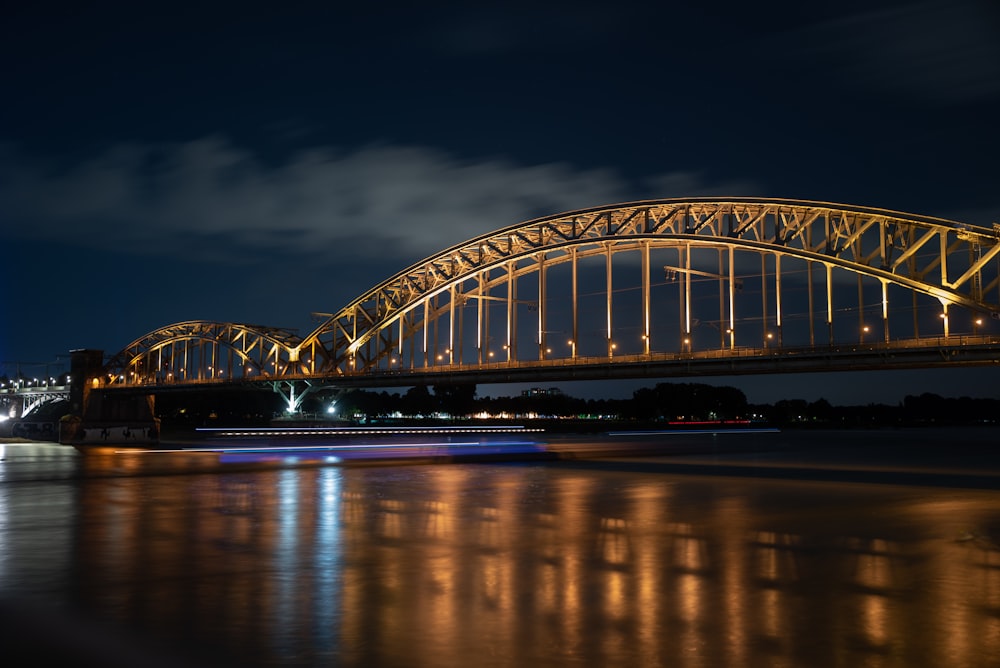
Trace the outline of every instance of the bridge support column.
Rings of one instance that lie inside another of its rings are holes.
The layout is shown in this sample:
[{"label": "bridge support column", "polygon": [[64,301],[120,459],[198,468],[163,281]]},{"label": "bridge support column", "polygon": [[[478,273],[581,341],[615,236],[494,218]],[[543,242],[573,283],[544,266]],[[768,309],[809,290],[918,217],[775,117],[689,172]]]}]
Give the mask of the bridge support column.
[{"label": "bridge support column", "polygon": [[783,324],[782,313],[782,296],[781,273],[781,255],[776,253],[775,258],[775,325],[777,332],[777,344],[779,348],[783,348],[783,337],[782,328]]},{"label": "bridge support column", "polygon": [[828,332],[828,342],[831,347],[834,343],[833,316],[832,293],[832,264],[825,265],[826,273],[826,303],[827,311],[826,315]]},{"label": "bridge support column", "polygon": [[614,350],[616,346],[613,340],[612,319],[612,282],[613,278],[612,263],[612,254],[610,244],[605,244],[606,268],[606,325],[607,355],[610,360],[613,356]]},{"label": "bridge support column", "polygon": [[735,268],[734,249],[731,245],[728,250],[729,289],[728,306],[728,313],[729,321],[728,323],[729,345],[730,350],[735,349],[735,293],[736,287]]},{"label": "bridge support column", "polygon": [[478,288],[477,311],[476,315],[477,319],[477,332],[476,336],[477,352],[477,360],[479,365],[482,365],[484,361],[484,337],[488,346],[488,332],[484,335],[483,324],[483,315],[485,298],[484,291],[484,286],[486,275],[488,275],[488,269],[478,275]]},{"label": "bridge support column", "polygon": [[884,280],[881,281],[882,289],[882,313],[883,331],[884,343],[888,345],[890,341],[889,324],[888,297],[888,283]]},{"label": "bridge support column", "polygon": [[454,283],[449,290],[449,328],[448,335],[449,341],[447,353],[448,355],[448,364],[452,366],[455,362],[455,311],[456,291]]},{"label": "bridge support column", "polygon": [[684,270],[684,290],[685,294],[684,299],[684,350],[687,354],[692,352],[692,308],[691,304],[692,300],[691,265],[691,243],[685,244]]},{"label": "bridge support column", "polygon": [[761,265],[760,279],[761,291],[761,305],[762,335],[763,347],[766,349],[770,348],[769,342],[773,338],[773,334],[768,330],[768,310],[766,253],[760,253]]},{"label": "bridge support column", "polygon": [[516,341],[517,323],[517,312],[514,306],[517,296],[516,264],[512,262],[507,262],[507,321],[506,342],[507,362],[515,361],[517,357]]},{"label": "bridge support column", "polygon": [[944,300],[941,300],[942,306],[942,312],[941,317],[943,325],[943,336],[947,339],[950,335],[950,328],[948,308],[948,302]]},{"label": "bridge support column", "polygon": [[814,290],[813,261],[806,261],[807,271],[807,292],[808,302],[807,311],[809,315],[809,346],[815,346]]},{"label": "bridge support column", "polygon": [[422,325],[423,347],[423,367],[427,368],[429,365],[428,334],[429,307],[429,303],[427,299],[424,299],[423,304],[423,321]]},{"label": "bridge support column", "polygon": [[545,262],[546,256],[542,252],[538,257],[538,293],[537,326],[538,360],[546,360],[546,350],[547,343],[546,334],[546,266]]},{"label": "bridge support column", "polygon": [[649,265],[650,257],[648,241],[643,241],[641,247],[641,279],[642,301],[642,331],[643,355],[650,355],[651,318],[650,311],[650,284]]},{"label": "bridge support column", "polygon": [[572,312],[572,329],[571,338],[569,342],[571,349],[571,357],[575,360],[577,356],[577,348],[579,340],[578,323],[578,277],[577,254],[577,250],[575,247],[571,249],[571,290]]}]

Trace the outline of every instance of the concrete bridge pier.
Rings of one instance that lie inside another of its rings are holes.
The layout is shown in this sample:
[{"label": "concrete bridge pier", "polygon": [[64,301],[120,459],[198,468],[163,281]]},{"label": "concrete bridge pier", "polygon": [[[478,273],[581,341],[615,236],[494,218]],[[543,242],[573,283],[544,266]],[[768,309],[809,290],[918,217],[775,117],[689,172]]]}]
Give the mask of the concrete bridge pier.
[{"label": "concrete bridge pier", "polygon": [[71,350],[70,387],[70,413],[61,420],[59,439],[61,443],[76,445],[146,445],[158,443],[159,438],[159,421],[154,414],[154,396],[150,394],[136,394],[104,391],[109,381],[104,368],[103,351],[86,349]]}]

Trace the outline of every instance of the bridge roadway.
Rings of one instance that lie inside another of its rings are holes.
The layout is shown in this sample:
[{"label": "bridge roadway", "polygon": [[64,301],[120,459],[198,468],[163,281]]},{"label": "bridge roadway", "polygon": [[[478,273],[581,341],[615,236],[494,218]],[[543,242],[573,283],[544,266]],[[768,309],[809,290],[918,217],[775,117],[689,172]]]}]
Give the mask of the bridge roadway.
[{"label": "bridge roadway", "polygon": [[108,384],[101,389],[118,393],[150,393],[224,387],[271,386],[280,383],[311,382],[339,388],[403,387],[425,384],[539,382],[614,379],[666,379],[688,377],[901,369],[1000,365],[1000,336],[971,335],[964,336],[936,337],[843,345],[806,347],[740,348],[668,353],[656,352],[641,354],[495,362],[481,364],[451,364],[439,362],[431,366],[396,370],[379,369],[334,375],[284,375],[279,378],[265,374],[253,378],[182,380],[145,384]]}]

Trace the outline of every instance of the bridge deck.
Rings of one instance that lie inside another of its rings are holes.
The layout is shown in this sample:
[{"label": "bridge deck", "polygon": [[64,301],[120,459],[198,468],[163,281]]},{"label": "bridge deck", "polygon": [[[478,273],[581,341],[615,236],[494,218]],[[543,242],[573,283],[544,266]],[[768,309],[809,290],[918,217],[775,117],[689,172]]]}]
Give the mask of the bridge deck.
[{"label": "bridge deck", "polygon": [[336,375],[284,375],[279,378],[265,375],[254,378],[225,379],[221,378],[146,384],[113,384],[105,389],[152,391],[268,384],[277,380],[286,381],[307,380],[345,387],[391,387],[435,383],[490,383],[717,376],[972,366],[1000,365],[1000,336],[957,336],[854,345],[783,348],[740,348],[679,353],[658,353],[485,363],[481,365],[439,363],[426,367],[396,370],[376,370]]}]

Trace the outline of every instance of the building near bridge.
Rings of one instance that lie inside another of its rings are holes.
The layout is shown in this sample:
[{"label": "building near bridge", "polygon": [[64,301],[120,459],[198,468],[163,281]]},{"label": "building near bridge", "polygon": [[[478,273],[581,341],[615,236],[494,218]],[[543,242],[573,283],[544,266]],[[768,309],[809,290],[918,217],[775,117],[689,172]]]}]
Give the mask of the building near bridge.
[{"label": "building near bridge", "polygon": [[558,388],[554,387],[546,388],[536,388],[538,387],[521,390],[521,397],[556,396],[563,396],[563,392]]}]

